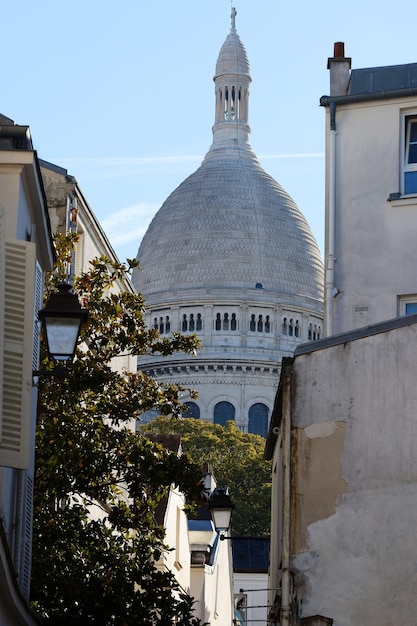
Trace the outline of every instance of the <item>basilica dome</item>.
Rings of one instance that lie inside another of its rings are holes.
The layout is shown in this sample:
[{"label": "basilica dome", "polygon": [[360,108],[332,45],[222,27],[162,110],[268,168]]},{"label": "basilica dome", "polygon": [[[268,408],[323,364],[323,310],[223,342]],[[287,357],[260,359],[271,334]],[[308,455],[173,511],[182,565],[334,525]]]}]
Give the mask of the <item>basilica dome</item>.
[{"label": "basilica dome", "polygon": [[319,300],[323,296],[322,265],[318,248],[306,221],[294,202],[278,183],[263,170],[255,156],[249,153],[232,159],[218,154],[215,158],[209,158],[170,195],[152,221],[140,247],[138,256],[142,270],[136,276],[136,285],[146,296],[175,289],[234,288],[249,289],[261,284],[263,289],[285,296],[300,295]]},{"label": "basilica dome", "polygon": [[250,78],[250,70],[246,50],[237,33],[233,22],[231,30],[219,52],[214,80],[216,87],[216,111],[212,145],[200,167],[176,188],[163,204],[148,228],[138,252],[141,268],[134,276],[135,287],[153,302],[156,294],[176,290],[193,290],[196,298],[202,289],[224,289],[228,292],[237,289],[253,289],[257,285],[268,291],[284,297],[295,295],[319,301],[323,298],[323,268],[319,250],[307,222],[295,203],[279,184],[263,170],[249,143],[248,106]]},{"label": "basilica dome", "polygon": [[[318,247],[304,216],[289,195],[261,166],[251,146],[248,116],[251,78],[248,56],[235,28],[236,13],[233,8],[231,29],[219,53],[215,73],[215,117],[212,143],[200,167],[179,185],[164,202],[152,221],[139,248],[140,269],[134,270],[133,283],[145,298],[147,324],[163,335],[170,335],[175,331],[196,333],[201,345],[195,357],[178,353],[165,358],[154,354],[139,357],[138,368],[162,382],[178,384],[197,391],[199,400],[187,402],[192,416],[222,424],[233,419],[239,428],[265,436],[273,406],[283,356],[291,356],[298,344],[319,339],[321,335],[323,300],[323,267]],[[150,419],[155,415],[151,412],[142,419]]]}]

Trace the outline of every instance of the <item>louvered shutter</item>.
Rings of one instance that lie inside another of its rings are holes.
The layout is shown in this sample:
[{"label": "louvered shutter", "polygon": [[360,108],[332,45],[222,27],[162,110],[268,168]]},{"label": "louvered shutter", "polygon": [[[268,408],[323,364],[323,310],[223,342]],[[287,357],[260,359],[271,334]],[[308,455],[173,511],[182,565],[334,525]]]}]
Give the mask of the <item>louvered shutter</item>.
[{"label": "louvered shutter", "polygon": [[14,468],[27,469],[29,465],[31,403],[32,389],[33,333],[34,290],[36,261],[36,247],[34,243],[17,240],[7,240],[3,246],[0,241],[0,285],[1,297],[0,302],[3,325],[0,331],[2,335],[3,359],[1,432],[0,449],[0,465]]},{"label": "louvered shutter", "polygon": [[18,580],[19,587],[25,599],[29,601],[30,589],[32,550],[33,501],[33,478],[27,471],[17,470],[16,475],[15,508],[15,517],[13,543],[13,561]]}]

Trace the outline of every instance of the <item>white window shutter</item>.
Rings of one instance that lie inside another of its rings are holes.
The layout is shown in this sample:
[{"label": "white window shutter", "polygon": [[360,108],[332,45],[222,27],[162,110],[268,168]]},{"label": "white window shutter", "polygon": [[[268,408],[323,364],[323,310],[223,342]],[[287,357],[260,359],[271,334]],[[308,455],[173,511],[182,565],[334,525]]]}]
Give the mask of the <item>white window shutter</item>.
[{"label": "white window shutter", "polygon": [[40,335],[41,323],[38,318],[38,313],[43,307],[44,278],[42,268],[37,260],[35,270],[35,285],[33,319],[33,352],[32,367],[34,371],[39,370],[40,358]]},{"label": "white window shutter", "polygon": [[0,466],[24,469],[29,468],[31,402],[32,394],[33,332],[34,291],[36,259],[36,247],[34,243],[17,240],[7,240],[0,250],[1,277],[3,280],[0,286],[3,324],[2,332],[3,360],[1,431],[0,450]]}]

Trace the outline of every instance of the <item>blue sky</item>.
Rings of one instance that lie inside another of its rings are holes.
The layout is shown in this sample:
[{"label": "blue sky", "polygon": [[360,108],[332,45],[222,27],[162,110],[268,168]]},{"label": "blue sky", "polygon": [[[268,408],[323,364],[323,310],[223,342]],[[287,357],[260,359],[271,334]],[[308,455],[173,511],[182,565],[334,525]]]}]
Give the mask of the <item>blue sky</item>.
[{"label": "blue sky", "polygon": [[[218,52],[230,29],[231,0],[119,0],[74,0],[70,3],[53,0],[17,0],[2,7],[2,91],[0,112],[21,124],[28,124],[40,158],[59,164],[75,177],[121,259],[135,256],[143,233],[154,213],[180,182],[197,168],[211,144],[214,115],[214,84],[212,80]],[[290,193],[309,222],[322,252],[324,237],[324,112],[319,105],[319,98],[328,92],[327,58],[333,55],[333,43],[342,40],[355,68],[417,62],[417,48],[412,30],[406,26],[415,22],[417,11],[416,1],[369,0],[342,2],[327,0],[288,2],[280,0],[234,0],[237,30],[247,50],[252,74],[249,119],[252,130],[251,143],[264,168]]]}]

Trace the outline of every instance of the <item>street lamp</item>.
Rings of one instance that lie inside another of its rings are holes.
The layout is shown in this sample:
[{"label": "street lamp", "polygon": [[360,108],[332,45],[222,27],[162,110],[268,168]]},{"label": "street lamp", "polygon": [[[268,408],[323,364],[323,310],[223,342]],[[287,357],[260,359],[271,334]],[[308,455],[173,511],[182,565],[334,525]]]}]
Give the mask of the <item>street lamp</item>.
[{"label": "street lamp", "polygon": [[[51,359],[59,363],[67,364],[73,361],[82,324],[87,320],[87,311],[81,307],[77,296],[71,292],[71,285],[67,283],[62,283],[58,285],[58,292],[52,294],[46,304],[45,308],[38,312],[38,317],[43,325],[44,332],[48,354]],[[64,368],[57,368],[51,372],[39,371],[32,373],[36,376],[45,374],[62,376],[62,372]]]},{"label": "street lamp", "polygon": [[[230,526],[232,513],[235,507],[229,495],[227,488],[216,488],[212,493],[208,501],[208,507],[211,513],[216,531],[220,533],[226,533]],[[221,534],[219,539],[223,539],[226,535]]]}]

